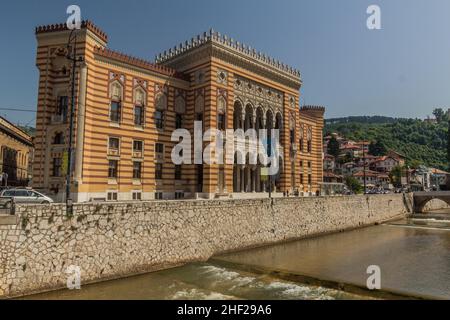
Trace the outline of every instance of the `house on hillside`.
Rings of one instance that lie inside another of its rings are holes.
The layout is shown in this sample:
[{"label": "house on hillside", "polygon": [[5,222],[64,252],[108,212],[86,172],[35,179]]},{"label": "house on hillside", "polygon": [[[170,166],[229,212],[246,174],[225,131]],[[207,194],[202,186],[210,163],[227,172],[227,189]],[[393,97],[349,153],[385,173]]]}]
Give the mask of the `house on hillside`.
[{"label": "house on hillside", "polygon": [[439,169],[434,168],[430,168],[431,174],[430,180],[432,188],[433,188],[440,191],[441,187],[446,185],[448,177],[450,177],[450,173],[447,172]]},{"label": "house on hillside", "polygon": [[370,170],[366,170],[365,174],[364,175],[364,170],[361,170],[353,174],[353,177],[357,179],[361,185],[364,185],[364,178],[365,176],[366,185],[368,188],[373,187],[379,187],[384,188],[386,189],[390,187],[390,179],[388,175],[388,174],[378,172]]},{"label": "house on hillside", "polygon": [[324,171],[329,171],[334,172],[334,171],[336,168],[336,164],[335,157],[331,155],[327,154],[325,154],[324,157],[324,162],[323,167]]},{"label": "house on hillside", "polygon": [[403,166],[405,165],[406,161],[406,156],[393,150],[389,150],[387,154],[387,156],[391,157],[397,160],[398,161],[398,165]]},{"label": "house on hillside", "polygon": [[408,170],[408,182],[411,187],[411,191],[423,191],[421,190],[427,191],[431,190],[432,185],[431,181],[432,171],[428,168],[424,166],[420,166],[417,168]]},{"label": "house on hillside", "polygon": [[400,164],[400,162],[396,159],[390,156],[381,156],[383,157],[379,157],[371,162],[369,166],[370,170],[371,170],[383,173],[388,173],[392,171],[392,169]]},{"label": "house on hillside", "polygon": [[361,147],[356,145],[355,144],[351,142],[346,142],[348,143],[344,143],[340,148],[341,156],[344,157],[347,155],[351,156],[353,158],[358,158],[363,156],[363,151]]}]

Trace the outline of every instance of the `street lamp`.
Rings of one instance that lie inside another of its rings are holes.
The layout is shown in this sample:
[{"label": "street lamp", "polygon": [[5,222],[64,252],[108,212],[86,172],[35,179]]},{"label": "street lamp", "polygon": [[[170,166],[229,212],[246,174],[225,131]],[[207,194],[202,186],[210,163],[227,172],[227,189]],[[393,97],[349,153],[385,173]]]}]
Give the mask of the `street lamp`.
[{"label": "street lamp", "polygon": [[74,124],[75,98],[75,92],[76,72],[77,62],[83,61],[82,57],[76,58],[77,34],[78,29],[72,29],[71,33],[70,33],[67,45],[67,59],[72,61],[71,90],[71,104],[70,108],[69,129],[68,153],[67,158],[66,193],[66,202],[67,206],[72,206],[71,191],[71,174],[72,160],[73,130]]}]

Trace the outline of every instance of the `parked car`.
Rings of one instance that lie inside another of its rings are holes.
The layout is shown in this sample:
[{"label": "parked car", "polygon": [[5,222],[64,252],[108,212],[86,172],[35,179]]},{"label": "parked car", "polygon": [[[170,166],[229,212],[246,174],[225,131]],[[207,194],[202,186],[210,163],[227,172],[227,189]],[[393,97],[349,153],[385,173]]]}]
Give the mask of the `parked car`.
[{"label": "parked car", "polygon": [[34,190],[24,189],[9,189],[1,191],[0,198],[5,199],[13,199],[15,203],[24,204],[49,204],[54,202],[52,199]]}]

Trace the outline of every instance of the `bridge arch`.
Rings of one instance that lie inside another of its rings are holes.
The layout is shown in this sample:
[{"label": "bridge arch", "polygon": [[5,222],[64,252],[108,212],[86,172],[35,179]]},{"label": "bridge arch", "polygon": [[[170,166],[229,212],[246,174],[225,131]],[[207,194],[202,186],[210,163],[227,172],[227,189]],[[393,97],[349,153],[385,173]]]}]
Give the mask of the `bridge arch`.
[{"label": "bridge arch", "polygon": [[430,201],[434,200],[438,200],[442,201],[448,205],[449,207],[450,205],[450,192],[446,191],[444,192],[418,192],[413,194],[414,204],[414,212],[417,213],[423,213],[426,206]]}]

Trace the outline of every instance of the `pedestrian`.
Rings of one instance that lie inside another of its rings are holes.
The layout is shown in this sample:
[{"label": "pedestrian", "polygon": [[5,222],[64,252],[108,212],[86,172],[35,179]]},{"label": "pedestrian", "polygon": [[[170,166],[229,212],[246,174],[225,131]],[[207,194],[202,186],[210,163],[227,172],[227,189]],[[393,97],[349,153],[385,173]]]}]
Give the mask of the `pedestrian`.
[{"label": "pedestrian", "polygon": [[0,187],[3,187],[3,173],[0,173]]}]

